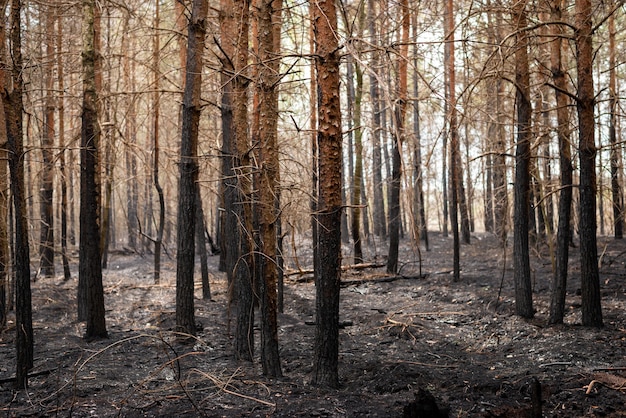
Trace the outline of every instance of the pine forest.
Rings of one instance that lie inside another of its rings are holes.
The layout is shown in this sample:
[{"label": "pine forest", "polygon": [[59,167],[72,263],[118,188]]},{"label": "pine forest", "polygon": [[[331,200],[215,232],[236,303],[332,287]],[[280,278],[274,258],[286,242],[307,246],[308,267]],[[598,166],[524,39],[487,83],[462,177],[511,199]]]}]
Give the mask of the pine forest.
[{"label": "pine forest", "polygon": [[626,242],[624,236],[626,61],[626,7],[623,0],[128,0],[0,0],[0,414],[5,416],[148,417],[626,417]]}]

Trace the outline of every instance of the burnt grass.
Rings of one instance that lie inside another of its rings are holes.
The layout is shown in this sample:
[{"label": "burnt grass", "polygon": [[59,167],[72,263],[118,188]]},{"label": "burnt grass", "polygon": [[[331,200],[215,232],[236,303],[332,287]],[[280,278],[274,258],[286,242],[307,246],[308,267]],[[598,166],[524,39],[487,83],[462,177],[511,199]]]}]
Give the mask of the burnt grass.
[{"label": "burnt grass", "polygon": [[[152,256],[112,252],[104,280],[109,339],[87,342],[83,339],[84,324],[76,322],[76,270],[72,281],[64,282],[60,273],[56,278],[36,280],[32,285],[35,340],[35,365],[28,390],[15,391],[11,379],[15,374],[14,317],[10,316],[9,328],[0,334],[0,412],[2,416],[243,417],[388,417],[417,416],[484,417],[531,417],[531,383],[535,377],[541,385],[542,411],[544,417],[626,416],[626,242],[601,237],[598,242],[604,321],[603,329],[581,327],[578,248],[572,248],[565,325],[547,326],[552,263],[548,246],[533,250],[531,257],[536,317],[526,321],[514,315],[511,242],[505,254],[497,241],[489,235],[474,235],[472,245],[462,245],[461,282],[452,283],[452,240],[432,233],[430,251],[420,250],[404,240],[400,255],[401,277],[385,278],[384,267],[345,270],[342,276],[340,348],[340,388],[332,390],[310,386],[314,332],[314,285],[309,274],[288,274],[285,283],[285,312],[279,315],[279,335],[284,378],[270,379],[262,376],[257,352],[254,363],[238,362],[233,357],[232,338],[234,313],[229,308],[225,275],[217,271],[218,256],[210,257],[212,300],[202,300],[200,286],[196,287],[196,318],[202,329],[193,343],[183,343],[172,333],[175,319],[175,261],[164,259],[161,285],[153,285]],[[304,239],[286,251],[288,272],[310,266],[311,242]],[[443,413],[420,414],[411,404],[417,393],[431,395]],[[373,242],[365,247],[365,261],[384,263],[387,244]],[[350,247],[344,247],[344,264],[350,264]],[[257,326],[255,337],[258,348],[260,337]]]}]

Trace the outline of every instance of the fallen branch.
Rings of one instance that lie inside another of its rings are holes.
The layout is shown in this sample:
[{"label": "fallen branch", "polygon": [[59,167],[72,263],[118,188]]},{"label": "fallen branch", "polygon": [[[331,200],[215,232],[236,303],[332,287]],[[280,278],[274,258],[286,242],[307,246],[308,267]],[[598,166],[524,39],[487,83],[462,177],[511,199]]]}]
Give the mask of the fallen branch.
[{"label": "fallen branch", "polygon": [[400,360],[397,362],[401,363],[415,365],[427,367],[444,368],[456,368],[460,366],[456,365],[438,364],[431,363],[427,363],[411,361]]},{"label": "fallen branch", "polygon": [[361,284],[368,283],[383,283],[392,282],[398,280],[414,280],[423,279],[427,277],[427,275],[418,275],[414,276],[402,275],[396,275],[392,276],[386,276],[373,278],[369,277],[359,279],[341,280],[341,286],[344,287]]},{"label": "fallen branch", "polygon": [[593,376],[593,380],[588,385],[584,387],[587,395],[591,394],[595,385],[600,384],[610,389],[615,390],[622,391],[626,390],[626,378],[607,373],[597,373]]},{"label": "fallen branch", "polygon": [[217,388],[225,393],[245,399],[260,403],[261,404],[272,407],[276,407],[276,404],[265,400],[250,396],[228,389],[229,383],[231,379],[226,382],[224,382],[215,376],[197,369],[193,369],[193,372],[197,373],[211,381]]},{"label": "fallen branch", "polygon": [[[51,368],[53,369],[48,369],[28,374],[28,378],[29,378],[46,375],[50,374],[53,371],[57,369],[55,368]],[[16,381],[16,377],[8,377],[10,378],[6,378],[0,379],[0,384],[8,383]]]},{"label": "fallen branch", "polygon": [[[341,266],[341,271],[356,270],[361,270],[369,268],[379,268],[387,266],[385,263],[377,263],[373,262],[371,263],[360,263],[351,265],[347,265]],[[300,276],[309,275],[314,273],[314,269],[308,269],[304,270],[302,269],[298,269],[300,270],[285,271],[284,276],[287,277],[297,275],[295,276]]]}]

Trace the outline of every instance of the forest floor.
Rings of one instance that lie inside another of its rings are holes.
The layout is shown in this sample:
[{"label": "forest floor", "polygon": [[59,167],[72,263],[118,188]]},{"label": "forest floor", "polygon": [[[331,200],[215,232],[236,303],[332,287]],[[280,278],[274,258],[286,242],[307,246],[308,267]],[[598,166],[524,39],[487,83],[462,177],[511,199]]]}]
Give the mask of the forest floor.
[{"label": "forest floor", "polygon": [[[197,285],[196,318],[203,328],[194,344],[179,343],[172,332],[175,321],[175,261],[165,259],[161,285],[153,285],[151,256],[112,253],[104,278],[109,339],[86,343],[82,337],[85,325],[75,321],[76,272],[72,281],[64,282],[61,276],[33,282],[35,364],[28,391],[14,391],[10,377],[15,375],[14,322],[0,336],[0,416],[241,417],[399,417],[421,388],[433,395],[441,409],[448,409],[450,417],[530,417],[532,382],[535,377],[541,384],[543,417],[626,416],[626,240],[599,239],[604,329],[581,327],[578,248],[572,248],[565,325],[553,327],[546,326],[552,265],[547,247],[531,255],[536,315],[531,321],[514,316],[513,276],[510,243],[505,260],[497,240],[487,235],[474,235],[472,245],[462,245],[461,282],[452,282],[452,240],[431,232],[429,252],[421,250],[422,264],[415,248],[403,241],[400,260],[402,278],[383,282],[384,267],[344,271],[341,299],[340,362],[341,387],[334,391],[310,386],[314,325],[314,286],[309,275],[288,275],[285,284],[285,313],[279,315],[279,335],[284,379],[263,378],[257,355],[254,363],[237,362],[233,357],[232,339],[233,321],[229,312],[224,274],[217,271],[218,256],[210,257],[212,301],[203,300]],[[304,240],[288,250],[287,268],[310,268],[311,244]],[[384,262],[386,244],[366,246],[366,262]],[[345,248],[344,265],[350,262],[349,248]]]}]

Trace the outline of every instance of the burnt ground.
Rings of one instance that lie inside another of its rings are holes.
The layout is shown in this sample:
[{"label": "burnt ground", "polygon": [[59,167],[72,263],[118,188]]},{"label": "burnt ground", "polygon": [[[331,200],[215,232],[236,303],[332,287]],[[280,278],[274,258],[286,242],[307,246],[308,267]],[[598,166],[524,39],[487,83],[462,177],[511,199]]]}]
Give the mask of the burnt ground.
[{"label": "burnt ground", "polygon": [[[531,400],[531,381],[536,377],[541,385],[544,417],[626,416],[626,241],[599,239],[604,323],[602,330],[581,327],[577,248],[572,249],[572,255],[565,326],[546,327],[551,263],[548,248],[533,252],[532,262],[536,318],[524,321],[514,315],[510,244],[504,271],[502,250],[494,238],[485,235],[475,236],[471,245],[462,247],[462,281],[452,283],[451,240],[431,233],[431,251],[422,251],[421,278],[418,253],[405,242],[400,256],[404,278],[383,282],[384,268],[344,271],[341,301],[340,363],[341,388],[333,391],[310,386],[311,361],[314,330],[314,288],[309,276],[289,275],[286,280],[285,313],[279,316],[279,333],[284,379],[266,379],[259,365],[234,361],[225,277],[216,270],[218,256],[211,257],[212,302],[203,300],[197,286],[196,317],[203,328],[194,344],[182,344],[173,337],[175,264],[171,259],[164,262],[161,285],[152,285],[151,257],[114,253],[104,275],[109,339],[86,343],[82,338],[84,325],[75,321],[75,278],[67,283],[60,277],[33,282],[35,364],[28,391],[14,391],[10,377],[14,375],[14,325],[0,335],[0,415],[5,416],[100,416],[317,417],[399,417],[420,388],[431,393],[442,408],[448,408],[450,417],[528,417]],[[311,247],[304,241],[298,245],[297,262],[289,250],[288,268],[307,267]],[[367,246],[366,261],[384,261],[385,244]],[[347,248],[344,263],[350,261]]]}]

